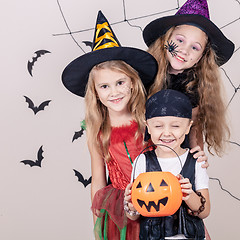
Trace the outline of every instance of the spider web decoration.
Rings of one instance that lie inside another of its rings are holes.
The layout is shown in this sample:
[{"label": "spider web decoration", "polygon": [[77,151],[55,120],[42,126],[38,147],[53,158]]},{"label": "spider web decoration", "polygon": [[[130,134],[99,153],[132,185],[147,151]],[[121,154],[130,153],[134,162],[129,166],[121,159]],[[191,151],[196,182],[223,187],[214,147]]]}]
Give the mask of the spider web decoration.
[{"label": "spider web decoration", "polygon": [[[126,5],[125,0],[122,0],[123,8],[123,13],[124,19],[120,21],[116,22],[110,22],[111,25],[121,24],[127,22],[130,27],[136,27],[143,31],[142,27],[140,26],[135,25],[131,24],[131,21],[133,21],[144,18],[147,18],[160,15],[161,14],[166,14],[175,10],[177,11],[180,7],[180,5],[179,0],[176,1],[176,8],[171,9],[157,12],[157,13],[145,15],[133,18],[127,18],[126,9]],[[76,31],[71,31],[71,30],[67,22],[59,0],[57,0],[57,4],[61,13],[62,17],[69,32],[67,33],[63,33],[53,34],[53,36],[57,36],[70,35],[76,45],[81,49],[83,53],[86,53],[79,43],[78,43],[74,37],[74,34],[90,31],[94,30],[94,28],[84,29]],[[229,107],[229,105],[233,99],[240,88],[240,83],[238,86],[234,86],[234,85],[227,73],[225,69],[221,67],[220,69],[223,71],[230,83],[234,90],[234,92],[228,104]],[[238,18],[228,23],[221,27],[219,29],[223,29],[231,25],[240,20],[240,16]],[[240,47],[235,42],[235,50],[233,56],[237,52],[239,51]],[[234,0],[232,1],[236,1],[240,8],[240,1],[238,0]]]},{"label": "spider web decoration", "polygon": [[[123,14],[123,20],[117,22],[113,22],[109,21],[109,22],[112,26],[120,24],[127,23],[130,27],[137,28],[142,32],[143,30],[141,26],[132,24],[132,22],[141,19],[145,19],[150,18],[155,16],[156,18],[160,15],[163,14],[167,15],[169,13],[174,14],[173,11],[177,11],[180,7],[180,5],[179,0],[176,1],[176,8],[169,9],[150,14],[129,18],[127,16],[127,9],[125,0],[122,0]],[[78,42],[74,36],[76,34],[94,30],[94,28],[83,29],[75,31],[71,31],[71,30],[65,17],[64,12],[62,8],[59,0],[57,0],[57,4],[58,6],[65,24],[68,30],[68,32],[62,33],[57,33],[53,34],[54,37],[67,36],[71,35],[70,36],[75,44],[80,48],[83,53],[86,53],[82,47],[81,48],[81,44],[84,44],[83,40],[82,43]],[[234,81],[230,78],[228,73],[226,69],[222,67],[220,67],[220,69],[226,77],[228,80],[233,90],[233,94],[231,95],[230,99],[227,104],[228,109],[235,97],[236,99],[237,94],[239,94],[240,86],[240,82],[238,85],[234,84]],[[221,181],[217,178],[211,178],[210,176],[210,180],[217,180],[221,189],[222,190],[226,192],[233,198],[239,201],[240,201],[239,197],[236,197],[231,193],[227,190],[222,187]],[[222,29],[227,28],[240,20],[240,15],[239,17],[226,24],[219,28]],[[235,50],[233,54],[233,57],[238,53],[240,48],[239,43],[235,42],[234,41],[235,46]],[[240,8],[240,1],[238,0],[227,0],[225,1],[232,2],[236,2],[239,8]],[[240,144],[236,142],[232,141],[229,141],[229,143],[240,148]],[[161,8],[161,6],[158,7]]]}]

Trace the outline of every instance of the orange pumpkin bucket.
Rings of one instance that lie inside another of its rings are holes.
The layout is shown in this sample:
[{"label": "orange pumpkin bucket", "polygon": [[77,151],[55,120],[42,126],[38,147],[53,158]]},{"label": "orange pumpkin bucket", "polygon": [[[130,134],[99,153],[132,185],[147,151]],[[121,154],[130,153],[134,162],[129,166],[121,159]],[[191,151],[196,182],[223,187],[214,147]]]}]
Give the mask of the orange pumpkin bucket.
[{"label": "orange pumpkin bucket", "polygon": [[142,215],[148,217],[156,217],[169,216],[175,213],[179,208],[182,202],[182,192],[180,184],[176,176],[169,172],[155,171],[157,172],[149,172],[141,173],[134,181],[132,188],[132,202],[136,210]]}]

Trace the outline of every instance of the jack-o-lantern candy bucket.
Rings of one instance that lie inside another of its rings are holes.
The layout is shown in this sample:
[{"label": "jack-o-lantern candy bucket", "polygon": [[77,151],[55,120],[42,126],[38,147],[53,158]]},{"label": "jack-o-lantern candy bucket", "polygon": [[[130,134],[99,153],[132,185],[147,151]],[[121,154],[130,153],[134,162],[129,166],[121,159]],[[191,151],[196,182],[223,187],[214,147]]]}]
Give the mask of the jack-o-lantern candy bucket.
[{"label": "jack-o-lantern candy bucket", "polygon": [[169,172],[163,172],[157,171],[155,172],[149,172],[141,173],[134,181],[132,188],[132,202],[136,210],[142,215],[148,217],[156,217],[169,216],[175,213],[179,208],[182,202],[182,192],[180,184],[176,176]]}]

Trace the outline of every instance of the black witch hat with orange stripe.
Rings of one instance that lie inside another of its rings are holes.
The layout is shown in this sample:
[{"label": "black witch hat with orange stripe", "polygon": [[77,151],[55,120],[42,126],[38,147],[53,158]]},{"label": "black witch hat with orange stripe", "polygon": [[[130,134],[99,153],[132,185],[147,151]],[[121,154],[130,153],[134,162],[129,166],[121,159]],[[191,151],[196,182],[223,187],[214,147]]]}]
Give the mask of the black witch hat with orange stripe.
[{"label": "black witch hat with orange stripe", "polygon": [[92,68],[96,65],[103,62],[114,60],[120,60],[125,62],[134,68],[138,72],[141,79],[144,85],[148,86],[152,84],[156,75],[158,66],[156,61],[154,57],[145,51],[136,48],[128,47],[122,47],[119,42],[114,33],[110,25],[101,11],[99,10],[96,24],[94,37],[92,47],[92,51],[81,56],[72,61],[64,70],[62,76],[62,80],[65,87],[71,92],[79,96],[84,97],[85,95],[85,90],[88,80],[89,74]]}]

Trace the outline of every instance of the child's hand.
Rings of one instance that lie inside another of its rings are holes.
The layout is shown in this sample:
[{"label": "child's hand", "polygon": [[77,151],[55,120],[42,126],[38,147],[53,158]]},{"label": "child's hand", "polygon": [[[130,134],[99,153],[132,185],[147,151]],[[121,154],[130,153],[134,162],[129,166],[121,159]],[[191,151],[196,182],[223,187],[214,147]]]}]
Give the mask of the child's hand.
[{"label": "child's hand", "polygon": [[136,210],[133,205],[131,199],[131,191],[133,183],[129,183],[126,188],[125,190],[124,197],[124,201],[128,203],[128,206],[131,211],[136,211]]},{"label": "child's hand", "polygon": [[190,154],[191,153],[197,152],[192,156],[197,159],[198,162],[202,162],[205,161],[204,165],[203,163],[202,166],[203,168],[207,168],[209,166],[208,159],[208,158],[203,150],[201,150],[200,146],[197,146],[193,148],[190,150]]},{"label": "child's hand", "polygon": [[191,194],[193,193],[192,186],[192,185],[189,180],[188,178],[182,178],[184,177],[180,174],[178,174],[177,177],[179,180],[179,182],[181,186],[183,195],[182,200],[186,201],[187,200],[189,199],[190,195]]}]

